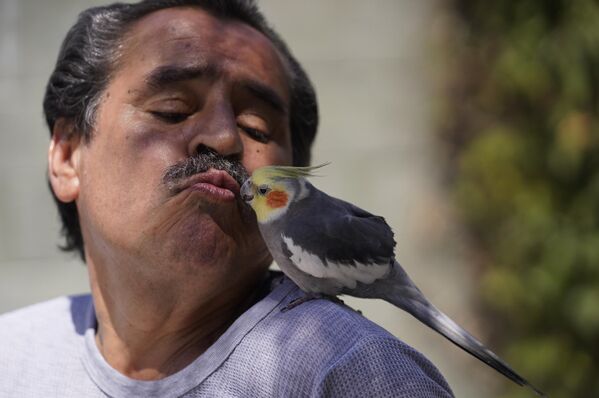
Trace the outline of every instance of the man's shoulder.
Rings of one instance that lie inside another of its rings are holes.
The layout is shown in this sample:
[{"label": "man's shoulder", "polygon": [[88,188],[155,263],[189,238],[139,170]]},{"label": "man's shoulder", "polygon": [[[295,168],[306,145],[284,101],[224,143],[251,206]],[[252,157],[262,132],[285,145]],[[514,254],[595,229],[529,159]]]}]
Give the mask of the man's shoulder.
[{"label": "man's shoulder", "polygon": [[289,306],[293,301],[307,295],[287,279],[275,290],[285,291],[285,295],[272,310],[257,326],[258,336],[272,336],[277,339],[284,336],[284,344],[278,346],[287,349],[294,349],[297,343],[299,349],[321,351],[323,345],[328,350],[343,352],[360,340],[367,338],[396,339],[393,335],[358,312],[340,302],[327,299],[318,299],[310,300],[296,306]]},{"label": "man's shoulder", "polygon": [[52,318],[69,316],[87,311],[91,301],[91,296],[88,294],[80,294],[82,295],[63,296],[46,301],[34,304],[18,309],[0,315],[0,325],[4,326],[6,325],[17,326],[21,324],[25,324],[29,326],[36,323],[45,323],[48,319]]},{"label": "man's shoulder", "polygon": [[[373,387],[380,396],[403,396],[420,397],[434,391],[433,395],[427,396],[450,397],[451,391],[443,377],[432,363],[417,351],[356,311],[347,306],[328,300],[321,299],[309,301],[287,311],[282,311],[292,300],[305,294],[295,289],[257,327],[252,341],[263,348],[255,351],[277,358],[277,366],[295,370],[297,374],[302,374],[304,381],[311,380],[309,396],[352,396],[351,390],[363,386],[366,396]],[[295,391],[279,391],[291,394]],[[350,388],[347,391],[338,388]]]},{"label": "man's shoulder", "polygon": [[340,302],[327,299],[317,299],[309,301],[289,310],[285,308],[290,302],[304,294],[298,289],[296,294],[290,295],[287,300],[280,305],[279,314],[275,314],[274,320],[281,322],[281,327],[287,327],[294,330],[289,332],[326,340],[330,344],[333,337],[336,344],[351,344],[366,338],[394,339],[393,335],[383,328],[366,318],[359,312]]},{"label": "man's shoulder", "polygon": [[50,341],[57,343],[62,340],[71,338],[84,333],[87,312],[91,304],[91,296],[87,295],[65,296],[32,305],[0,315],[0,340],[5,349],[10,349],[11,345],[5,343],[12,342],[19,345],[24,344],[33,345],[37,342]]},{"label": "man's shoulder", "polygon": [[92,391],[90,382],[84,377],[85,373],[81,364],[81,354],[83,347],[83,335],[91,302],[89,294],[80,296],[61,297],[0,315],[0,389],[0,396],[66,396],[89,396],[88,391]]}]

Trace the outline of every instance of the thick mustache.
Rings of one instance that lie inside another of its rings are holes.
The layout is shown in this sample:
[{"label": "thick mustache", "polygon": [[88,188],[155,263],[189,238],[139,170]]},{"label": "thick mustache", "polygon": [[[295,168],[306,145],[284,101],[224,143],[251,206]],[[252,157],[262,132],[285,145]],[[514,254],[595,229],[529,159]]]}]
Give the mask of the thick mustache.
[{"label": "thick mustache", "polygon": [[233,177],[240,186],[249,178],[249,174],[241,162],[235,159],[228,158],[210,149],[206,149],[176,164],[169,167],[165,172],[163,179],[163,183],[170,189],[177,186],[181,181],[197,174],[205,172],[212,168],[224,171]]}]

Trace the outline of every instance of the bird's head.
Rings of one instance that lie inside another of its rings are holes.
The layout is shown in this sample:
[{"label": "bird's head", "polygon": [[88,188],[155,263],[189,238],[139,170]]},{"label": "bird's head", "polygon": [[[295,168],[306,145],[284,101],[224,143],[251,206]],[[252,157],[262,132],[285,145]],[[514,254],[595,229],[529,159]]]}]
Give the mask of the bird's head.
[{"label": "bird's head", "polygon": [[254,171],[251,177],[246,180],[241,189],[241,197],[255,212],[259,223],[264,224],[268,223],[277,219],[285,213],[289,207],[291,203],[298,201],[306,197],[309,193],[305,178],[313,176],[312,172],[316,169],[325,166],[323,165],[310,167],[272,166],[265,166]]}]

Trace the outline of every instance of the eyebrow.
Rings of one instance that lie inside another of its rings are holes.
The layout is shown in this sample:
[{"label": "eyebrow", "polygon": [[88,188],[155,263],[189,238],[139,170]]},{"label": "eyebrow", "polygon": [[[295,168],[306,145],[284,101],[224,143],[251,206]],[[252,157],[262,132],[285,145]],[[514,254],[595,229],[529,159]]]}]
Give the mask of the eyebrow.
[{"label": "eyebrow", "polygon": [[169,65],[158,67],[148,74],[145,79],[146,83],[151,87],[157,89],[162,88],[170,84],[182,81],[189,80],[201,77],[206,77],[213,78],[219,75],[220,71],[213,65],[208,64],[206,65],[184,66],[176,65]]},{"label": "eyebrow", "polygon": [[278,93],[266,85],[256,81],[252,80],[245,80],[240,83],[241,87],[249,92],[254,96],[272,108],[276,111],[283,114],[287,114],[287,106],[285,101],[281,97]]},{"label": "eyebrow", "polygon": [[[212,79],[217,77],[223,73],[218,67],[212,64],[206,64],[202,65],[185,66],[177,65],[167,65],[158,67],[149,73],[144,79],[147,85],[154,89],[160,89],[177,82],[199,78],[208,78]],[[239,86],[277,112],[284,114],[288,112],[286,101],[274,90],[267,85],[252,79],[246,79],[239,82]]]}]

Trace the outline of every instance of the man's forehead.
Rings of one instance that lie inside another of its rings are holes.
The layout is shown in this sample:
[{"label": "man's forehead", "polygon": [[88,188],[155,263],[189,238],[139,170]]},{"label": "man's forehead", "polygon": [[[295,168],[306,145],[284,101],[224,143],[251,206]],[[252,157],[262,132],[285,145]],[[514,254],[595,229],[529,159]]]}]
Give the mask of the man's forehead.
[{"label": "man's forehead", "polygon": [[133,45],[146,43],[148,39],[156,39],[160,38],[168,40],[178,38],[182,39],[199,36],[208,40],[212,38],[211,32],[216,31],[224,32],[230,22],[215,17],[199,7],[173,7],[156,11],[149,14],[142,18],[134,24],[127,34],[126,41],[131,41]]},{"label": "man's forehead", "polygon": [[122,61],[126,62],[132,58],[145,62],[157,64],[176,61],[183,61],[209,63],[211,59],[200,59],[214,54],[218,54],[225,57],[229,62],[241,61],[245,64],[253,64],[263,70],[270,70],[271,74],[278,68],[285,75],[282,59],[272,43],[266,36],[241,21],[218,18],[198,7],[174,7],[154,12],[136,22],[126,35],[122,49]]}]

